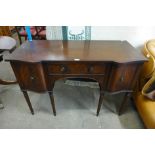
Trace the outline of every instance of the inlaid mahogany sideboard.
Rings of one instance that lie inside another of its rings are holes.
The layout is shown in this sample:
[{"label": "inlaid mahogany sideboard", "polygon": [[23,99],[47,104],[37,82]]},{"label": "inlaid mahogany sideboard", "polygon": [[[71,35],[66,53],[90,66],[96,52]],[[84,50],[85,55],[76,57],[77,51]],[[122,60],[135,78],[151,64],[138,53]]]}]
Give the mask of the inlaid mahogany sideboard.
[{"label": "inlaid mahogany sideboard", "polygon": [[98,117],[102,103],[105,92],[114,93],[125,92],[125,95],[122,106],[124,104],[129,96],[129,94],[133,91],[139,75],[141,67],[147,59],[137,50],[126,41],[58,41],[37,40],[29,42],[29,41],[24,43],[11,54],[5,58],[6,61],[10,61],[12,67],[20,87],[23,93],[32,114],[34,113],[31,103],[28,96],[27,91],[42,92],[48,92],[50,97],[52,107],[54,115],[56,115],[56,112],[53,94],[53,90],[55,81],[59,79],[68,78],[86,78],[95,80],[99,83],[100,89],[100,94],[99,101],[97,109],[97,115]]}]

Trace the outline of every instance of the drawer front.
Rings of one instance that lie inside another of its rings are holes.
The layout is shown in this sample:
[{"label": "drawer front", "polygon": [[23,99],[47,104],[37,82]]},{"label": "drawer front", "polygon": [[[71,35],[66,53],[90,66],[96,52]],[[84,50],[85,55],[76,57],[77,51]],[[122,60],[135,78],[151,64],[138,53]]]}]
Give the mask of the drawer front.
[{"label": "drawer front", "polygon": [[78,64],[80,63],[70,63],[68,64],[51,64],[47,66],[48,70],[48,73],[49,75],[54,74],[105,74],[106,69],[106,65],[104,64],[96,64],[82,63]]},{"label": "drawer front", "polygon": [[112,70],[110,74],[110,78],[108,82],[108,86],[107,87],[108,91],[112,92],[126,90],[133,90],[133,84],[136,77],[137,66],[133,64],[128,64],[130,65],[114,66],[113,65]]},{"label": "drawer front", "polygon": [[46,86],[43,72],[42,65],[38,63],[34,64],[29,63],[19,62],[13,63],[12,61],[11,65],[13,69],[16,76],[18,82],[22,90],[30,90],[39,92],[44,91],[46,90]]}]

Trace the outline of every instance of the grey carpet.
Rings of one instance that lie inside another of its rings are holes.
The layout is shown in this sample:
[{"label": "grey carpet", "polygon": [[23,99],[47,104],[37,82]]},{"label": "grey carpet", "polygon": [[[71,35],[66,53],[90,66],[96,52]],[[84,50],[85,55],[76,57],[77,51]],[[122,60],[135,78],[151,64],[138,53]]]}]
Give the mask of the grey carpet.
[{"label": "grey carpet", "polygon": [[[29,92],[30,99],[32,103],[35,113],[35,115],[31,115],[25,100],[21,91],[20,90],[18,85],[4,86],[0,86],[0,99],[4,106],[4,109],[0,109],[0,128],[21,128],[19,129],[28,128],[36,128],[68,129],[115,129],[121,129],[128,128],[138,129],[145,128],[135,108],[132,105],[130,100],[127,105],[128,106],[124,109],[124,113],[120,116],[118,116],[117,111],[120,105],[122,98],[124,94],[112,95],[105,95],[105,100],[103,101],[103,105],[100,112],[100,116],[96,117],[96,113],[97,105],[99,97],[99,89],[97,88],[70,86],[72,85],[65,84],[63,80],[56,82],[54,90],[54,94],[57,113],[57,117],[53,116],[52,110],[48,94],[47,93],[41,94]],[[0,64],[0,77],[7,79],[14,79],[14,77],[9,63],[4,62]]]}]

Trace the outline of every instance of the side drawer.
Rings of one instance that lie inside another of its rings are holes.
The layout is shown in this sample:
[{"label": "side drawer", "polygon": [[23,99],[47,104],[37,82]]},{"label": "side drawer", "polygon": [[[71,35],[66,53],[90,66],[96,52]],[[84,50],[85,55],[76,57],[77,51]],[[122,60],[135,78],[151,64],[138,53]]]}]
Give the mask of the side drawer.
[{"label": "side drawer", "polygon": [[133,64],[129,64],[125,65],[113,65],[110,75],[110,77],[108,81],[107,90],[111,92],[127,90],[133,90],[133,86],[134,80],[136,80],[137,65]]},{"label": "side drawer", "polygon": [[11,62],[11,65],[13,69],[18,82],[22,90],[28,90],[35,91],[39,92],[44,91],[46,90],[46,86],[43,70],[41,63],[34,63],[18,62]]}]

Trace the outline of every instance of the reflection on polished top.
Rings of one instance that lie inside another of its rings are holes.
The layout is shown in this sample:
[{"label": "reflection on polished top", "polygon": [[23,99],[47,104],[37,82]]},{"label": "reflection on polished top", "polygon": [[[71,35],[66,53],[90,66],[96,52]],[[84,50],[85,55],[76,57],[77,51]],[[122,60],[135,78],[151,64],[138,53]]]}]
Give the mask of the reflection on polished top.
[{"label": "reflection on polished top", "polygon": [[146,59],[141,53],[141,52],[137,50],[133,47],[126,41],[95,41],[59,41],[53,40],[55,41],[39,40],[35,40],[30,42],[28,41],[24,43],[11,54],[6,57],[5,60],[13,60],[31,62],[52,61],[104,61],[122,63],[137,61],[145,61]]}]

